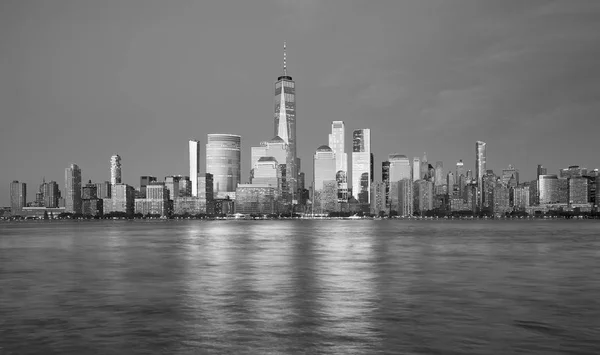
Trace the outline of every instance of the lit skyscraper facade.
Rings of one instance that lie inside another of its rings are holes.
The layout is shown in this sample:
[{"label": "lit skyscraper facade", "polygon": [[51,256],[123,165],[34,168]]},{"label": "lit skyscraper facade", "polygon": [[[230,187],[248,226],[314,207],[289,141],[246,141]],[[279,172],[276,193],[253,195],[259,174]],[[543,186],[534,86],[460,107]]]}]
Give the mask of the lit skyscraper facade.
[{"label": "lit skyscraper facade", "polygon": [[329,147],[334,151],[336,162],[336,179],[338,183],[338,199],[341,203],[347,201],[348,197],[347,170],[347,154],[345,151],[345,126],[343,121],[332,121],[332,131],[329,135]]},{"label": "lit skyscraper facade", "polygon": [[465,175],[464,164],[461,158],[456,164],[456,174],[455,176],[457,180],[461,175],[463,176]]},{"label": "lit skyscraper facade", "polygon": [[77,164],[71,164],[69,168],[66,168],[65,173],[65,211],[72,213],[82,213],[81,180],[81,170]]},{"label": "lit skyscraper facade", "polygon": [[393,153],[388,156],[388,160],[390,164],[389,169],[389,182],[397,182],[404,179],[409,179],[410,181],[412,177],[410,161],[405,155],[397,154]]},{"label": "lit skyscraper facade", "polygon": [[20,215],[23,209],[26,205],[26,197],[27,193],[26,184],[15,180],[15,181],[11,182],[10,187],[10,191],[11,213],[13,215]]},{"label": "lit skyscraper facade", "polygon": [[352,196],[362,204],[370,203],[370,186],[373,179],[373,165],[371,151],[370,129],[358,129],[353,131],[352,171]]},{"label": "lit skyscraper facade", "polygon": [[434,182],[435,186],[439,186],[444,185],[445,181],[443,171],[443,162],[441,161],[437,161],[435,167],[435,180]]},{"label": "lit skyscraper facade", "polygon": [[551,174],[550,175],[546,174],[547,175],[538,175],[538,183],[539,203],[540,205],[558,203],[559,199],[559,184],[557,175]]},{"label": "lit skyscraper facade", "polygon": [[189,158],[189,175],[191,182],[191,193],[193,197],[198,197],[198,179],[200,172],[200,145],[199,141],[195,140],[191,140],[188,142]]},{"label": "lit skyscraper facade", "polygon": [[478,206],[481,207],[482,203],[482,195],[481,191],[482,185],[482,181],[483,177],[486,172],[486,143],[482,141],[476,141],[476,167],[475,176],[477,180],[478,191]]},{"label": "lit skyscraper facade", "polygon": [[121,157],[118,155],[113,155],[110,160],[111,176],[111,185],[119,184],[122,182],[121,165]]},{"label": "lit skyscraper facade", "polygon": [[422,178],[422,176],[420,176],[421,168],[421,162],[419,157],[415,157],[413,158],[412,175],[412,180],[415,181],[416,181]]},{"label": "lit skyscraper facade", "polygon": [[284,141],[287,146],[287,156],[285,162],[277,161],[281,164],[286,163],[286,178],[288,187],[289,197],[293,200],[297,199],[296,192],[299,160],[297,157],[296,134],[296,98],[295,83],[292,78],[287,72],[286,47],[284,42],[283,75],[279,76],[275,84],[274,117],[274,135],[279,137]]},{"label": "lit skyscraper facade", "polygon": [[227,196],[234,197],[235,193],[238,184],[241,180],[241,136],[230,134],[208,134],[206,149],[206,172],[213,175],[214,191],[216,198],[221,199]]},{"label": "lit skyscraper facade", "polygon": [[[383,161],[382,164],[382,182],[384,185],[384,198],[385,206],[389,206],[390,181],[389,176],[390,178],[390,162],[389,160],[387,161]],[[374,191],[372,187],[372,192]]]},{"label": "lit skyscraper facade", "polygon": [[313,182],[314,191],[321,191],[324,187],[324,183],[330,181],[336,181],[336,157],[334,151],[328,146],[324,145],[319,147],[316,151],[314,155]]}]

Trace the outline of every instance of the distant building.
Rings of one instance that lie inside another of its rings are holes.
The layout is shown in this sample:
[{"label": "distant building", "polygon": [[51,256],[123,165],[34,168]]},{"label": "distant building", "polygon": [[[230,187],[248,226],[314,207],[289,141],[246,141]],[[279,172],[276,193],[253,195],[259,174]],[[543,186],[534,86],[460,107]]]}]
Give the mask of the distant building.
[{"label": "distant building", "polygon": [[437,161],[435,167],[435,185],[438,186],[444,185],[445,181],[443,171],[443,162],[441,161]]},{"label": "distant building", "polygon": [[358,129],[353,131],[352,171],[352,196],[361,204],[370,204],[370,186],[373,179],[373,156],[371,153],[371,138],[370,129]]},{"label": "distant building", "polygon": [[515,186],[519,184],[519,172],[513,165],[509,165],[507,169],[503,169],[502,171],[501,182],[503,185],[508,186],[510,181],[512,180]]},{"label": "distant building", "polygon": [[526,185],[521,185],[513,189],[513,206],[515,209],[523,211],[530,206],[530,187]]},{"label": "distant building", "polygon": [[140,191],[138,198],[146,198],[146,186],[153,182],[157,182],[157,178],[154,176],[140,176],[140,186],[139,193]]},{"label": "distant building", "polygon": [[559,176],[561,178],[576,178],[588,175],[588,169],[586,168],[582,168],[578,166],[569,166],[568,168],[564,169],[560,169]]},{"label": "distant building", "polygon": [[237,186],[241,181],[241,136],[232,134],[208,134],[206,149],[206,172],[212,174],[214,186],[214,193],[217,198],[224,198],[227,196],[234,197]]},{"label": "distant building", "polygon": [[96,187],[97,197],[101,199],[107,199],[111,198],[112,184],[108,181],[104,181],[106,182],[96,183]]},{"label": "distant building", "polygon": [[195,140],[189,140],[188,144],[188,148],[189,168],[189,176],[191,183],[191,196],[197,197],[198,193],[198,179],[200,176],[200,168],[201,164],[200,159],[201,155],[200,150],[200,145],[199,141]]},{"label": "distant building", "polygon": [[509,188],[500,181],[498,181],[495,185],[493,189],[493,193],[492,197],[493,201],[493,213],[496,215],[502,215],[512,210],[510,206],[510,197]]},{"label": "distant building", "polygon": [[420,176],[421,168],[421,162],[419,157],[415,157],[413,158],[412,173],[412,178],[413,182],[418,180],[422,178],[422,176]]},{"label": "distant building", "polygon": [[[479,187],[478,192],[482,191],[483,178],[487,169],[486,168],[486,143],[482,141],[476,141],[476,167],[475,176],[477,180],[477,186]],[[483,196],[478,194],[478,207],[482,207],[484,203]]]},{"label": "distant building", "polygon": [[59,199],[61,196],[58,183],[54,181],[46,182],[42,185],[43,192],[44,206],[50,208],[57,208]]},{"label": "distant building", "polygon": [[124,213],[128,215],[133,215],[134,211],[134,188],[126,184],[120,183],[112,185],[112,199],[103,199],[103,208],[104,214],[108,214],[112,212],[119,212]]},{"label": "distant building", "polygon": [[77,164],[71,164],[70,167],[65,169],[65,200],[66,206],[65,211],[71,213],[82,213],[81,185],[81,170]]},{"label": "distant building", "polygon": [[10,183],[10,189],[11,211],[12,216],[21,215],[23,209],[26,205],[27,192],[26,183],[22,183],[16,180]]},{"label": "distant building", "polygon": [[588,179],[584,177],[572,177],[568,179],[569,204],[585,204],[589,203],[588,188]]},{"label": "distant building", "polygon": [[382,181],[374,181],[371,187],[371,214],[378,215],[382,211],[387,213],[386,194],[386,184]]},{"label": "distant building", "polygon": [[421,213],[428,211],[433,209],[433,182],[425,180],[419,180],[413,183],[414,203],[414,211]]},{"label": "distant building", "polygon": [[316,151],[313,157],[313,186],[315,194],[319,191],[323,190],[325,181],[336,181],[336,159],[335,154],[330,147],[326,145],[321,145]]},{"label": "distant building", "polygon": [[111,156],[110,162],[111,178],[111,185],[120,184],[122,179],[121,170],[121,158],[118,154],[114,154],[116,155]]},{"label": "distant building", "polygon": [[329,135],[329,146],[335,154],[336,166],[336,180],[338,184],[337,189],[339,202],[346,202],[348,199],[348,180],[347,182],[348,170],[347,164],[348,158],[345,149],[345,126],[343,121],[333,121],[331,132]]},{"label": "distant building", "polygon": [[275,188],[267,184],[239,184],[236,190],[235,212],[245,214],[269,214],[276,213],[276,209]]},{"label": "distant building", "polygon": [[557,175],[548,174],[544,175],[538,175],[538,181],[539,205],[558,203],[559,199],[559,186],[558,179]]},{"label": "distant building", "polygon": [[390,162],[389,160],[387,161],[383,161],[382,164],[382,181],[384,185],[385,193],[385,206],[389,206],[390,202],[389,198],[390,190]]}]

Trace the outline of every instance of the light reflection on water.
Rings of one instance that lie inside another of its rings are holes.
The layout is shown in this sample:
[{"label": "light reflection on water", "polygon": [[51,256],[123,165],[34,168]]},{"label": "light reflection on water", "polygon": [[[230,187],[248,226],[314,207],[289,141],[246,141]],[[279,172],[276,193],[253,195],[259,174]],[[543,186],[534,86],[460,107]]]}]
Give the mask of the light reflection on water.
[{"label": "light reflection on water", "polygon": [[469,221],[324,221],[193,221],[46,223],[1,224],[0,232],[0,354],[164,353],[175,354],[199,353],[272,354],[289,353],[324,354],[423,354],[600,353],[600,270],[598,266],[600,225],[590,221],[525,221],[521,222]]}]

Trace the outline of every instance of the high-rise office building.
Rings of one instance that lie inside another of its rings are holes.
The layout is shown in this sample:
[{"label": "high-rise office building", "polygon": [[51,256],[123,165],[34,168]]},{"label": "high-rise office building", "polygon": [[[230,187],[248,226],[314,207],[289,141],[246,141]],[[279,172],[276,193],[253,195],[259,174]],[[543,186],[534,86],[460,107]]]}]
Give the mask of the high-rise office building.
[{"label": "high-rise office building", "polygon": [[419,157],[415,157],[413,158],[412,173],[412,178],[413,182],[418,180],[422,178],[422,176],[420,176],[421,168],[421,161]]},{"label": "high-rise office building", "polygon": [[65,173],[65,211],[72,213],[82,213],[81,182],[81,170],[77,164],[71,164],[69,168],[66,168]]},{"label": "high-rise office building", "polygon": [[111,191],[112,193],[111,185],[110,181],[104,181],[106,182],[96,183],[97,193],[97,195],[99,199],[107,199],[111,198]]},{"label": "high-rise office building", "polygon": [[329,147],[334,151],[336,162],[336,179],[338,183],[338,198],[339,202],[345,202],[348,200],[347,165],[347,154],[345,151],[345,125],[343,121],[333,121],[331,132],[329,135]]},{"label": "high-rise office building", "polygon": [[156,180],[158,179],[154,176],[140,176],[140,190],[139,198],[146,198],[146,188],[150,183],[158,181]]},{"label": "high-rise office building", "polygon": [[282,174],[281,170],[277,161],[274,157],[261,157],[257,162],[254,167],[254,174],[252,184],[266,185],[271,186],[274,190],[276,200],[280,196],[281,192],[281,184]]},{"label": "high-rise office building", "polygon": [[22,183],[16,180],[11,182],[10,187],[10,191],[11,213],[13,216],[21,214],[24,207],[26,207],[26,196],[27,194],[26,183]]},{"label": "high-rise office building", "polygon": [[199,141],[195,140],[191,140],[188,142],[189,162],[189,175],[191,183],[191,193],[193,197],[198,197],[198,178],[200,175],[200,156],[200,145]]},{"label": "high-rise office building", "polygon": [[481,192],[482,184],[482,179],[486,172],[486,143],[482,141],[476,141],[476,165],[475,178],[477,179],[478,195],[478,206],[481,207],[483,200],[483,196]]},{"label": "high-rise office building", "polygon": [[589,202],[589,198],[588,194],[589,190],[588,185],[588,178],[584,177],[573,177],[568,179],[569,189],[568,187],[569,195],[569,204],[586,204]]},{"label": "high-rise office building", "polygon": [[418,180],[421,179],[427,180],[429,177],[429,166],[426,153],[425,152],[420,162],[420,176]]},{"label": "high-rise office building", "polygon": [[386,195],[386,184],[382,181],[374,181],[371,187],[371,208],[370,212],[375,215],[379,215],[381,211],[385,212],[387,210]]},{"label": "high-rise office building", "polygon": [[103,214],[103,200],[97,197],[97,186],[89,180],[87,184],[82,188],[82,214],[90,216],[98,216]]},{"label": "high-rise office building", "polygon": [[316,151],[313,158],[314,165],[313,172],[313,191],[316,193],[324,189],[324,183],[332,181],[336,182],[336,156],[332,149],[326,145],[321,145]]},{"label": "high-rise office building", "polygon": [[512,187],[513,187],[519,184],[519,172],[513,165],[509,165],[507,169],[503,169],[502,172],[501,181],[503,185],[507,186],[512,183]]},{"label": "high-rise office building", "polygon": [[61,196],[58,183],[54,181],[44,182],[42,186],[43,194],[44,206],[48,208],[58,208],[58,202]]},{"label": "high-rise office building", "polygon": [[446,183],[448,190],[447,189],[449,195],[450,194],[454,191],[454,186],[456,183],[454,174],[450,171],[447,175],[446,178]]},{"label": "high-rise office building", "polygon": [[404,155],[394,153],[388,155],[389,167],[389,182],[396,182],[405,179],[412,180],[412,174],[410,162],[408,158]]},{"label": "high-rise office building", "polygon": [[458,180],[461,175],[464,176],[465,176],[464,164],[461,158],[456,164],[456,173],[455,178]]},{"label": "high-rise office building", "polygon": [[537,175],[536,179],[541,175],[546,175],[547,173],[547,169],[540,164],[537,167],[537,172],[536,177]]},{"label": "high-rise office building", "polygon": [[414,202],[413,193],[413,182],[408,178],[404,178],[398,181],[390,181],[390,208],[395,211],[401,216],[411,216],[413,213],[413,206]]},{"label": "high-rise office building", "polygon": [[445,184],[445,181],[443,171],[443,162],[441,161],[437,161],[435,165],[435,178],[434,182],[435,186],[440,186]]},{"label": "high-rise office building", "polygon": [[237,186],[241,180],[241,136],[232,134],[208,134],[206,148],[206,172],[212,174],[214,185],[214,193],[218,199],[226,198],[226,195],[233,199]]},{"label": "high-rise office building", "polygon": [[353,131],[352,171],[352,195],[359,203],[364,204],[370,203],[370,186],[373,179],[373,164],[371,150],[371,143],[370,129],[358,129]]},{"label": "high-rise office building", "polygon": [[540,205],[549,204],[553,204],[558,203],[559,199],[559,184],[557,175],[551,174],[547,174],[543,175],[538,175],[538,185],[539,203]]},{"label": "high-rise office building", "polygon": [[[390,162],[389,160],[387,161],[383,161],[382,164],[382,182],[384,185],[384,192],[385,190],[384,198],[385,206],[389,206],[390,181]],[[372,192],[374,191],[372,188]]]},{"label": "high-rise office building", "polygon": [[414,202],[413,207],[416,212],[422,213],[433,209],[433,186],[434,186],[433,182],[425,180],[419,180],[413,183],[413,200]]},{"label": "high-rise office building", "polygon": [[110,160],[111,176],[111,185],[113,185],[118,184],[122,182],[121,165],[121,157],[117,154],[112,156]]},{"label": "high-rise office building", "polygon": [[284,141],[287,146],[286,169],[286,175],[288,194],[291,203],[297,200],[296,192],[297,184],[297,178],[299,171],[299,160],[297,156],[296,127],[296,90],[295,83],[292,78],[287,72],[286,46],[284,42],[283,75],[279,76],[275,84],[274,113],[274,135],[279,137]]},{"label": "high-rise office building", "polygon": [[564,169],[560,169],[559,176],[561,178],[569,178],[587,176],[588,174],[588,169],[586,168],[582,168],[579,166],[569,166],[568,168]]},{"label": "high-rise office building", "polygon": [[133,187],[123,183],[120,183],[112,185],[111,199],[103,199],[103,210],[105,214],[113,212],[117,212],[124,213],[128,215],[133,215],[135,206],[134,189]]}]

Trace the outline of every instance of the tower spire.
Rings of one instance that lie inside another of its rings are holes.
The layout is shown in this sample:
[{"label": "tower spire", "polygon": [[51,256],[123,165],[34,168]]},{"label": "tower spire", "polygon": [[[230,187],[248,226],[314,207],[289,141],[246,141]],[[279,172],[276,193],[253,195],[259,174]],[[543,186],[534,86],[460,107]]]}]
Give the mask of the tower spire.
[{"label": "tower spire", "polygon": [[286,53],[286,43],[284,40],[283,55],[283,72],[284,76],[287,76]]}]

